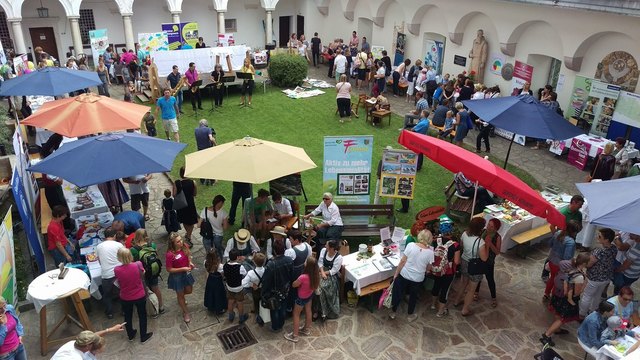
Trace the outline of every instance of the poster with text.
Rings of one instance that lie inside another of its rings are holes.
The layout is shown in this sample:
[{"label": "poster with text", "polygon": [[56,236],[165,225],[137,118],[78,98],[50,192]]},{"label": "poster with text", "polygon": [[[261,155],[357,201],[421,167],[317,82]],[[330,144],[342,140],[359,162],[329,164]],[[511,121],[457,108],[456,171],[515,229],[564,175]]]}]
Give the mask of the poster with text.
[{"label": "poster with text", "polygon": [[23,54],[18,56],[13,59],[13,63],[15,70],[16,75],[19,76],[30,73],[32,70],[29,68],[28,63],[28,58],[27,54]]},{"label": "poster with text", "polygon": [[640,95],[625,91],[621,91],[615,109],[612,120],[637,128],[640,128]]},{"label": "poster with text", "polygon": [[149,33],[138,33],[138,42],[141,48],[149,55],[152,51],[169,51],[169,46],[168,37],[166,32],[162,31],[163,32]]},{"label": "poster with text", "polygon": [[[323,184],[322,191],[332,193],[336,204],[370,204],[369,192],[370,186],[373,143],[373,136],[367,135],[359,136],[328,136],[324,137]],[[364,217],[357,222],[368,223],[368,218]]]},{"label": "poster with text", "polygon": [[574,138],[569,149],[568,157],[567,158],[567,162],[582,171],[585,168],[588,161],[591,144],[578,139]]},{"label": "poster with text", "polygon": [[232,33],[219,33],[218,36],[217,46],[220,47],[232,46],[235,45],[234,34]]},{"label": "poster with text", "polygon": [[512,88],[513,90],[522,88],[525,82],[531,83],[532,79],[533,70],[534,70],[533,66],[521,62],[516,60],[514,66],[512,82]]},{"label": "poster with text", "polygon": [[406,40],[406,35],[403,33],[398,32],[396,41],[395,46],[395,55],[394,59],[393,66],[397,66],[401,64],[404,60],[404,56]]},{"label": "poster with text", "polygon": [[424,65],[432,67],[436,72],[438,74],[442,74],[442,64],[443,60],[444,44],[443,42],[430,39],[426,39],[426,51],[424,59]]},{"label": "poster with text", "polygon": [[188,43],[194,49],[196,44],[198,41],[199,33],[198,22],[185,22],[180,24],[180,28],[181,38],[182,41]]},{"label": "poster with text", "polygon": [[381,59],[383,55],[382,56],[382,51],[385,50],[384,46],[377,46],[373,45],[375,46],[371,46],[371,52],[374,59]]},{"label": "poster with text", "polygon": [[93,30],[89,31],[89,35],[92,54],[94,64],[97,64],[99,56],[103,54],[106,50],[109,45],[108,38],[107,29],[99,29],[97,30]]},{"label": "poster with text", "polygon": [[594,79],[582,76],[576,75],[575,78],[573,88],[569,102],[569,105],[566,107],[568,110],[564,112],[567,117],[573,117],[580,118],[586,106],[588,95],[591,89],[591,85]]},{"label": "poster with text", "polygon": [[161,25],[161,30],[167,34],[168,46],[169,50],[175,50],[179,49],[182,43],[180,28],[180,23],[165,23]]},{"label": "poster with text", "polygon": [[594,80],[591,86],[585,107],[582,113],[582,118],[592,123],[591,129],[591,133],[601,136],[606,136],[614,111],[620,91],[620,86],[609,84]]},{"label": "poster with text", "polygon": [[398,198],[413,199],[415,190],[418,154],[408,150],[385,150],[382,157],[382,165],[381,172],[382,184],[380,188],[380,196]]},{"label": "poster with text", "polygon": [[17,294],[15,259],[15,252],[12,225],[11,207],[10,206],[0,226],[0,264],[2,264],[0,275],[0,286],[1,294],[6,300],[8,304],[16,305],[18,301]]}]

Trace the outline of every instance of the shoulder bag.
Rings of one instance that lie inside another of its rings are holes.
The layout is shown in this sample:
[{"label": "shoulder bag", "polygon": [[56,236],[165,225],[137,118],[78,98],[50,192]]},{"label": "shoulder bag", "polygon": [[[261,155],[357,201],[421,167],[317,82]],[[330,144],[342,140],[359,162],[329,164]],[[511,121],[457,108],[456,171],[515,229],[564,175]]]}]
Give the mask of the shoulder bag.
[{"label": "shoulder bag", "polygon": [[[187,207],[188,205],[186,198],[186,197],[182,188],[182,183],[180,183],[180,188],[174,198],[174,202],[173,207],[174,210],[179,210]],[[178,181],[176,181],[176,189],[178,186]]]},{"label": "shoulder bag", "polygon": [[[477,238],[472,246],[472,258],[468,262],[468,275],[482,275],[486,273],[487,263],[480,258],[478,252],[479,254],[479,246],[480,237]],[[475,253],[475,257],[473,254],[473,250],[474,246],[476,248]]]},{"label": "shoulder bag", "polygon": [[200,234],[203,238],[212,239],[214,235],[212,226],[208,219],[207,212],[207,207],[205,207],[205,214],[204,219],[201,224],[200,227]]}]

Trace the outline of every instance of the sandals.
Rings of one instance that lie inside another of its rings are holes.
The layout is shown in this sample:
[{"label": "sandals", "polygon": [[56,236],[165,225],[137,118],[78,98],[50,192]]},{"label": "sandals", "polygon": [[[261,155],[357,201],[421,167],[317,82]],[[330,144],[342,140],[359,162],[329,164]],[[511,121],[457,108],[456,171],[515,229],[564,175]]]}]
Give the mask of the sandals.
[{"label": "sandals", "polygon": [[492,299],[491,307],[494,308],[496,308],[498,304],[497,305],[497,301],[496,299]]},{"label": "sandals", "polygon": [[474,314],[472,313],[474,312],[470,311],[466,313],[462,312],[461,313],[462,316],[465,317],[472,315]]},{"label": "sandals", "polygon": [[474,301],[478,301],[479,299],[479,293],[475,292],[477,293],[474,293],[473,300]]},{"label": "sandals", "polygon": [[187,313],[183,313],[183,319],[186,324],[189,324],[191,320],[190,315]]},{"label": "sandals", "polygon": [[145,221],[149,221],[150,220],[150,216],[149,215],[145,215]]}]

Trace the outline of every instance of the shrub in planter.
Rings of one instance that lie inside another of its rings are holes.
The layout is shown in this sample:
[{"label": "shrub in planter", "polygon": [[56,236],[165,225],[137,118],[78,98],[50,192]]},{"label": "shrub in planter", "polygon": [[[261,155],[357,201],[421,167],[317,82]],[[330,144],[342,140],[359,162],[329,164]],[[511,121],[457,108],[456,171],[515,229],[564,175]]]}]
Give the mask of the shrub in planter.
[{"label": "shrub in planter", "polygon": [[300,85],[307,76],[308,64],[305,58],[297,55],[287,54],[276,54],[270,57],[269,76],[273,84],[279,87],[294,87]]}]

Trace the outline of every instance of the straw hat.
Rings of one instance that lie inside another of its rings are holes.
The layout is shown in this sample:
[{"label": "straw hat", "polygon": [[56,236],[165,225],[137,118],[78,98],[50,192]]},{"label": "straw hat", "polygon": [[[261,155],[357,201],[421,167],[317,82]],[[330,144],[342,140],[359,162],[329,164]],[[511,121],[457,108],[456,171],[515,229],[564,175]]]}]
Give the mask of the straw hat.
[{"label": "straw hat", "polygon": [[241,243],[245,243],[248,242],[251,236],[250,232],[246,229],[241,228],[236,232],[234,234],[234,238],[237,242]]},{"label": "straw hat", "polygon": [[287,236],[285,229],[286,230],[283,226],[276,226],[269,232],[273,234],[278,234],[283,236]]}]

